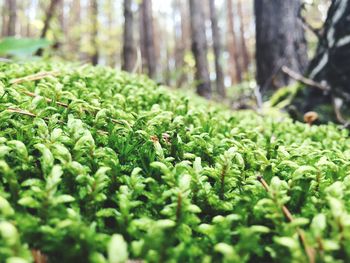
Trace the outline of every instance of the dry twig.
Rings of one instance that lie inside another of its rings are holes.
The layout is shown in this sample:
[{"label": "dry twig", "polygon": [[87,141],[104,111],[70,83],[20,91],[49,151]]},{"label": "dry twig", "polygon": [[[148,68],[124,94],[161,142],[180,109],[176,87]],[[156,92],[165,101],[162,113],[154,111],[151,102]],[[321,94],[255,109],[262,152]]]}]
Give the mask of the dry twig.
[{"label": "dry twig", "polygon": [[283,72],[292,78],[306,85],[320,89],[323,91],[328,91],[331,89],[326,85],[322,84],[311,79],[307,78],[296,72],[286,66],[284,66],[281,68]]},{"label": "dry twig", "polygon": [[45,78],[49,76],[55,76],[59,75],[60,72],[56,71],[50,71],[46,72],[41,72],[34,74],[19,78],[16,79],[12,79],[10,82],[10,84],[17,84],[28,81],[32,81],[39,80]]}]

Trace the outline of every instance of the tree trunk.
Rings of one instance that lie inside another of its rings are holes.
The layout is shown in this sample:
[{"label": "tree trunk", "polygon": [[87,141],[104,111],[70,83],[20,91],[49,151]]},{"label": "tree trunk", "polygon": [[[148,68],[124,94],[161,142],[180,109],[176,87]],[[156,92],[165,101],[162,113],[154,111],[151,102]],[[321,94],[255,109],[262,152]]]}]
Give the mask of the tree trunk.
[{"label": "tree trunk", "polygon": [[210,17],[211,21],[212,35],[213,46],[215,59],[216,82],[216,88],[218,93],[221,97],[225,97],[226,96],[224,83],[224,76],[222,66],[221,64],[222,60],[222,55],[221,57],[222,49],[222,41],[221,36],[218,25],[216,10],[215,5],[215,1],[213,0],[209,0]]},{"label": "tree trunk", "polygon": [[123,44],[123,62],[122,69],[126,71],[131,72],[133,69],[135,62],[135,49],[134,44],[133,29],[133,25],[134,21],[132,9],[132,0],[124,0],[124,23]]},{"label": "tree trunk", "polygon": [[5,37],[7,34],[7,27],[8,19],[7,21],[8,17],[7,15],[8,13],[8,3],[6,0],[4,3],[3,1],[2,12],[1,10],[2,14],[2,29],[1,33],[2,37]]},{"label": "tree trunk", "polygon": [[[60,1],[61,0],[51,0],[50,4],[46,12],[46,17],[44,22],[44,26],[41,32],[40,37],[41,38],[45,38],[50,25],[51,20],[55,11],[56,6],[57,6]],[[43,49],[39,49],[36,53],[37,56],[41,56],[43,52]]]},{"label": "tree trunk", "polygon": [[72,55],[74,59],[79,59],[81,54],[80,53],[80,43],[81,39],[79,35],[76,33],[80,26],[81,20],[81,5],[80,0],[72,0],[69,4],[68,22],[67,22],[69,26],[67,40],[68,52]]},{"label": "tree trunk", "polygon": [[64,0],[60,0],[59,11],[59,21],[60,27],[62,31],[64,36],[66,36],[68,32],[68,29],[66,21],[67,17],[66,17],[64,8],[65,8],[66,1]]},{"label": "tree trunk", "polygon": [[231,72],[231,77],[232,83],[238,83],[242,81],[242,71],[239,54],[238,51],[238,44],[237,37],[235,32],[234,23],[233,9],[232,0],[227,0],[227,12],[228,20],[227,18],[228,26],[228,35],[229,33],[228,40],[229,46],[228,50],[229,50],[231,64],[230,66],[232,67]]},{"label": "tree trunk", "polygon": [[246,43],[245,37],[244,35],[245,31],[244,24],[244,15],[243,13],[241,0],[238,0],[237,3],[237,8],[238,14],[240,21],[240,39],[242,55],[242,66],[245,71],[247,71],[249,66],[249,56]]},{"label": "tree trunk", "polygon": [[96,0],[91,0],[90,5],[90,15],[92,24],[91,33],[91,40],[90,38],[92,49],[93,47],[93,51],[91,55],[91,62],[93,65],[97,65],[98,64],[99,56],[99,52],[97,39],[98,35],[98,1]]},{"label": "tree trunk", "polygon": [[141,25],[142,35],[141,33],[142,41],[141,39],[142,46],[142,50],[144,54],[143,57],[145,60],[144,62],[147,67],[148,74],[151,78],[155,78],[156,74],[156,56],[155,51],[154,40],[152,12],[152,0],[143,0],[141,6]]},{"label": "tree trunk", "polygon": [[[335,119],[340,122],[344,122],[349,119],[350,115],[350,1],[346,0],[339,0],[332,2],[328,12],[327,18],[322,31],[323,33],[319,41],[318,47],[314,59],[311,61],[309,69],[309,77],[321,83],[330,88],[329,92],[324,92],[318,89],[312,88],[307,88],[306,92],[306,106],[305,111],[312,110],[321,111],[325,109],[325,105],[329,105],[333,103],[333,108],[329,114],[331,119]],[[343,116],[339,115],[341,110]],[[327,115],[327,112],[320,113]],[[305,98],[303,98],[304,103],[305,105]]]},{"label": "tree trunk", "polygon": [[281,66],[286,66],[299,73],[303,74],[308,64],[307,55],[307,49],[303,26],[298,16],[301,4],[301,0],[255,0],[256,32],[256,52],[257,74],[257,82],[263,95],[268,94],[279,88],[290,84],[293,80],[281,71]]},{"label": "tree trunk", "polygon": [[9,20],[8,18],[7,32],[6,36],[14,36],[16,33],[16,28],[17,12],[16,7],[17,9],[16,0],[7,0],[8,12]]},{"label": "tree trunk", "polygon": [[[115,22],[116,19],[114,9],[115,11],[115,5],[116,1],[114,0],[109,0],[105,1],[105,10],[107,22],[108,36],[108,42],[111,43],[115,42],[115,37],[114,32],[116,31],[115,28],[116,27]],[[116,66],[116,61],[121,61],[121,59],[123,64],[122,54],[115,49],[115,48],[108,47],[108,51],[105,55],[106,57],[107,65],[113,68]],[[111,46],[113,47],[116,45],[115,44]]]},{"label": "tree trunk", "polygon": [[188,20],[189,16],[188,11],[186,7],[181,0],[173,0],[173,7],[174,13],[173,13],[175,41],[175,69],[177,73],[176,80],[176,87],[181,87],[187,79],[187,73],[185,70],[185,63],[184,59],[186,50],[190,48],[190,44],[188,40],[190,39],[189,34],[190,36],[190,28]]},{"label": "tree trunk", "polygon": [[198,82],[197,87],[197,92],[199,95],[209,99],[211,98],[211,88],[209,74],[207,56],[207,44],[206,39],[205,24],[203,10],[203,5],[202,1],[198,0],[189,0],[190,8],[191,29],[192,33],[192,51],[195,59],[196,69],[196,81]]},{"label": "tree trunk", "polygon": [[172,7],[173,11],[172,15],[174,27],[174,42],[175,48],[174,46],[175,69],[178,74],[178,76],[176,73],[176,86],[179,87],[178,83],[181,78],[184,64],[184,44],[182,41],[182,29],[181,25],[182,21],[181,12],[181,1],[179,0],[173,0],[172,3]]}]

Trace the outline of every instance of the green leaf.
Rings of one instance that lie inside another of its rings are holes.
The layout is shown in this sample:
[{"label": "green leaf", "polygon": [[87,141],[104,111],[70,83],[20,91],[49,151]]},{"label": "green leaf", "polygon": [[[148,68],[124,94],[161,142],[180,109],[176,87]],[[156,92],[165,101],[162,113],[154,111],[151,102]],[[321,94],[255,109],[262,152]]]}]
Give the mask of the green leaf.
[{"label": "green leaf", "polygon": [[55,197],[54,201],[56,204],[65,203],[73,202],[76,199],[73,196],[65,194],[66,195],[61,195],[57,197]]},{"label": "green leaf", "polygon": [[313,219],[311,223],[311,229],[315,236],[319,237],[322,236],[323,231],[326,229],[326,216],[323,214],[317,214]]},{"label": "green leaf", "polygon": [[14,211],[10,204],[6,199],[1,196],[0,197],[0,212],[1,212],[0,214],[5,216],[9,216],[14,214]]},{"label": "green leaf", "polygon": [[127,244],[122,236],[118,234],[114,234],[108,244],[108,262],[111,263],[122,263],[127,261],[128,257],[128,255]]},{"label": "green leaf", "polygon": [[22,38],[6,37],[0,41],[0,55],[11,55],[19,57],[25,57],[33,55],[38,49],[47,47],[51,44],[48,40],[44,39],[26,38]]},{"label": "green leaf", "polygon": [[40,205],[37,200],[36,200],[32,197],[31,196],[27,196],[22,198],[18,201],[18,205],[19,204],[25,207],[34,208],[38,208]]},{"label": "green leaf", "polygon": [[289,237],[274,237],[274,240],[276,243],[289,248],[290,249],[297,249],[299,245],[298,242],[298,241],[293,238]]}]

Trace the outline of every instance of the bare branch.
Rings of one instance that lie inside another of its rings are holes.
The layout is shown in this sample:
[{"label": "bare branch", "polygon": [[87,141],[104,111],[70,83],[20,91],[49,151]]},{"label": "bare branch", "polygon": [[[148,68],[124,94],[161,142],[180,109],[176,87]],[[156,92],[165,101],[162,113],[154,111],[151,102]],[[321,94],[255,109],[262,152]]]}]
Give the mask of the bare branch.
[{"label": "bare branch", "polygon": [[39,80],[45,78],[49,76],[56,76],[60,74],[60,72],[56,71],[49,71],[47,72],[41,72],[34,74],[19,78],[10,80],[10,84],[18,84],[23,82]]},{"label": "bare branch", "polygon": [[283,72],[292,78],[306,85],[320,89],[323,91],[329,91],[330,89],[330,87],[321,83],[315,81],[311,79],[305,77],[286,66],[282,66],[282,68],[281,68]]}]

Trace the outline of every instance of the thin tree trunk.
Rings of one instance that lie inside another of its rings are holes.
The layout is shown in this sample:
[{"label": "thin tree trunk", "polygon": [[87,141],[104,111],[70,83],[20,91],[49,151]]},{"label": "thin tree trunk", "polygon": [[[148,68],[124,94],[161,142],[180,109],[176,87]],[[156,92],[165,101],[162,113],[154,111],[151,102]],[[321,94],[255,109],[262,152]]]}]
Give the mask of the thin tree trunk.
[{"label": "thin tree trunk", "polygon": [[[185,70],[185,53],[187,49],[190,49],[190,45],[189,41],[190,37],[190,28],[188,20],[189,16],[188,11],[186,7],[181,0],[174,0],[173,3],[174,8],[174,12],[173,17],[174,15],[175,35],[175,68],[178,73],[176,83],[176,87],[182,87],[183,83],[187,81],[187,74]],[[176,19],[177,16],[179,20]]]},{"label": "thin tree trunk", "polygon": [[182,27],[181,6],[181,1],[179,0],[173,0],[172,6],[173,8],[173,15],[174,33],[174,37],[175,45],[174,50],[175,56],[174,54],[175,60],[175,69],[177,73],[176,78],[176,86],[180,88],[183,76],[184,58],[184,44],[182,40]]},{"label": "thin tree trunk", "polygon": [[[115,25],[115,16],[114,12],[115,8],[115,1],[113,0],[108,0],[106,4],[108,9],[107,12],[107,22],[109,34],[109,38],[108,38],[110,42],[114,42],[115,40],[112,32],[114,31]],[[117,53],[115,49],[112,49],[107,58],[107,62],[110,67],[115,67],[116,63],[117,60],[120,61],[121,59],[122,58],[117,59],[117,57]]]},{"label": "thin tree trunk", "polygon": [[211,88],[209,74],[207,56],[207,44],[205,28],[205,24],[203,10],[203,5],[202,1],[198,0],[189,0],[190,8],[191,25],[192,37],[192,51],[194,55],[196,66],[196,81],[198,82],[197,87],[197,92],[199,95],[209,99],[211,98]]},{"label": "thin tree trunk", "polygon": [[8,7],[9,15],[7,31],[7,36],[14,36],[16,33],[16,28],[17,12],[16,8],[17,8],[16,0],[7,0],[8,2]]},{"label": "thin tree trunk", "polygon": [[64,7],[65,9],[65,2],[67,1],[63,0],[60,0],[59,15],[59,19],[60,27],[62,31],[65,36],[67,35],[67,26],[65,12]]},{"label": "thin tree trunk", "polygon": [[96,0],[91,0],[90,5],[90,15],[92,23],[91,36],[91,40],[90,38],[92,49],[93,47],[93,52],[91,55],[91,62],[93,65],[97,65],[98,64],[99,56],[99,52],[97,39],[98,35],[98,1]]},{"label": "thin tree trunk", "polygon": [[2,11],[1,10],[2,14],[2,32],[1,30],[2,37],[5,37],[7,34],[8,14],[7,16],[8,12],[8,1],[4,1],[6,2],[3,2]]},{"label": "thin tree trunk", "polygon": [[57,6],[60,1],[61,0],[51,0],[50,4],[46,12],[46,18],[44,22],[44,26],[41,32],[40,37],[41,38],[45,38],[50,25],[51,20],[54,14],[56,6]]},{"label": "thin tree trunk", "polygon": [[226,95],[224,84],[224,76],[222,67],[221,63],[222,59],[222,43],[220,31],[218,25],[216,10],[215,5],[215,1],[213,0],[209,0],[210,17],[211,21],[212,34],[213,46],[215,58],[216,83],[216,88],[218,93],[221,97],[225,97]]},{"label": "thin tree trunk", "polygon": [[[61,0],[51,0],[50,4],[46,12],[46,17],[44,22],[44,26],[41,32],[40,37],[41,38],[45,38],[50,25],[51,20],[54,14],[56,6],[57,6],[60,1]],[[37,56],[41,56],[43,52],[43,49],[39,49],[36,53]]]},{"label": "thin tree trunk", "polygon": [[171,84],[171,74],[170,63],[169,63],[171,59],[170,56],[170,51],[168,45],[165,46],[166,50],[165,67],[165,84],[168,86],[172,85]]},{"label": "thin tree trunk", "polygon": [[143,57],[145,61],[144,62],[147,68],[148,74],[153,79],[156,75],[156,58],[154,42],[154,34],[152,14],[152,0],[143,0],[141,6],[141,29],[142,35],[141,33],[142,41],[141,39],[142,47],[142,52],[144,53]]},{"label": "thin tree trunk", "polygon": [[287,66],[297,72],[303,74],[308,64],[307,55],[307,49],[303,26],[298,17],[301,4],[301,0],[255,0],[256,32],[256,51],[257,73],[257,82],[260,87],[262,93],[268,94],[272,91],[284,86],[289,85],[293,80],[281,71],[282,66]]},{"label": "thin tree trunk", "polygon": [[249,54],[247,48],[245,37],[244,35],[245,31],[244,24],[244,17],[243,13],[241,0],[238,0],[237,3],[237,8],[238,14],[240,21],[240,39],[242,55],[243,68],[246,72],[248,70],[249,64]]},{"label": "thin tree trunk", "polygon": [[70,53],[75,55],[76,59],[80,58],[80,52],[79,54],[80,48],[80,38],[76,33],[77,26],[79,26],[81,22],[81,4],[80,0],[73,0],[70,4],[69,16],[68,19],[70,27],[70,30],[68,30],[68,48]]},{"label": "thin tree trunk", "polygon": [[139,52],[140,50],[142,64],[140,68],[142,73],[144,73],[144,75],[147,71],[147,59],[146,52],[147,54],[145,40],[144,24],[143,20],[144,22],[142,6],[140,3],[139,8],[139,10],[138,15],[139,15],[138,19],[139,29],[139,50],[136,52]]},{"label": "thin tree trunk", "polygon": [[229,33],[229,48],[228,48],[230,55],[231,67],[234,67],[234,70],[232,70],[231,74],[232,83],[238,83],[242,81],[242,70],[240,61],[240,57],[238,51],[238,43],[236,34],[234,26],[234,20],[233,9],[232,0],[227,0],[228,29]]}]

